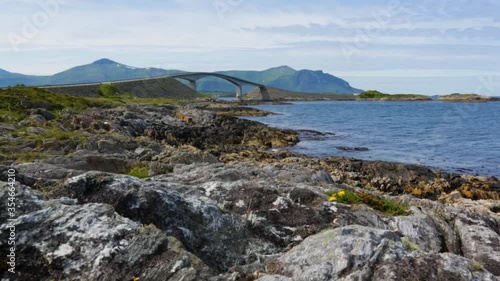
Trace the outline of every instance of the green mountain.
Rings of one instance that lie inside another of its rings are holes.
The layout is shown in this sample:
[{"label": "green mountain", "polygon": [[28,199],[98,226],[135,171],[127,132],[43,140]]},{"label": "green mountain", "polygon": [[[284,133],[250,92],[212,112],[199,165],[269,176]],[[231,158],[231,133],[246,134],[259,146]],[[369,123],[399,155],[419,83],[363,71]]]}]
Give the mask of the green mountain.
[{"label": "green mountain", "polygon": [[[282,66],[262,71],[223,71],[219,73],[262,84],[276,88],[297,92],[310,93],[350,94],[359,93],[364,90],[352,88],[348,82],[337,77],[322,71],[302,70],[297,71],[287,66]],[[234,91],[233,85],[221,79],[209,77],[198,81],[198,90],[207,92],[218,91]],[[244,88],[244,92],[249,92],[252,88]]]},{"label": "green mountain", "polygon": [[[135,79],[146,78],[169,75],[183,72],[178,70],[168,70],[156,68],[137,68],[129,66],[107,59],[102,59],[89,64],[75,67],[51,76],[33,76],[13,73],[0,69],[0,87],[13,86],[17,84],[24,84],[28,86],[35,85],[47,85],[70,84],[100,82],[119,80]],[[223,71],[218,73],[224,74],[273,87],[293,91],[308,93],[322,93],[349,94],[362,92],[362,90],[351,87],[348,82],[327,73],[320,71],[302,70],[298,71],[286,66],[282,66],[261,71]],[[219,78],[208,77],[197,81],[197,87],[199,91],[208,92],[234,92],[235,88],[231,83]],[[243,92],[249,92],[254,87],[245,87]]]}]

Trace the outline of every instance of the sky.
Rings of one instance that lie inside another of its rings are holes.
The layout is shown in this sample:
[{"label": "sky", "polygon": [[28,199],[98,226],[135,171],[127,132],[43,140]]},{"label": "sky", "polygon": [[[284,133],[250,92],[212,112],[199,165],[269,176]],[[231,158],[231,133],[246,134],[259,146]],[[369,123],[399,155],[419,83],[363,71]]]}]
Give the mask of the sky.
[{"label": "sky", "polygon": [[50,75],[77,65],[90,63],[101,58],[108,58],[134,67],[154,67],[192,71],[247,70],[261,70],[283,65],[299,69],[321,70],[347,80],[354,88],[375,89],[389,93],[447,94],[456,92],[500,96],[500,0],[494,0],[308,0],[140,0],[0,0],[2,15],[0,19],[0,68],[11,72]]}]

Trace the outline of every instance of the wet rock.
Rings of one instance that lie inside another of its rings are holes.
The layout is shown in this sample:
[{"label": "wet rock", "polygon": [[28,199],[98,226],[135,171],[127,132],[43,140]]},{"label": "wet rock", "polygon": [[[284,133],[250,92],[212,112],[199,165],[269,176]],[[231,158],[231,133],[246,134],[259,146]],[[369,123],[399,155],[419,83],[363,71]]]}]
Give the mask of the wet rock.
[{"label": "wet rock", "polygon": [[336,147],[336,149],[344,151],[350,151],[357,152],[364,151],[368,151],[369,149],[365,147],[350,147],[338,146],[340,147]]}]

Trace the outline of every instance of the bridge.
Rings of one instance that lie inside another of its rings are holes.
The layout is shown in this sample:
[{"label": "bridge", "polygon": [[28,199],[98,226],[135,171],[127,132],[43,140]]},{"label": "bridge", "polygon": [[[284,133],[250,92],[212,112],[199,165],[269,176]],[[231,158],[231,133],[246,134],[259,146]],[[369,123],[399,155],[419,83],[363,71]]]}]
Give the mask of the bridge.
[{"label": "bridge", "polygon": [[256,83],[249,81],[234,77],[218,73],[196,72],[194,73],[187,73],[172,75],[169,77],[185,80],[189,82],[189,87],[195,91],[196,91],[196,81],[203,78],[208,77],[215,77],[223,79],[231,83],[236,86],[236,98],[241,101],[242,97],[242,87],[245,85],[254,86],[259,88],[261,92],[263,98],[268,97],[267,90],[266,86],[261,84]]},{"label": "bridge", "polygon": [[178,79],[188,81],[188,85],[192,90],[196,91],[196,81],[206,77],[215,77],[223,79],[236,86],[236,97],[238,100],[242,100],[242,87],[246,85],[258,87],[262,95],[262,100],[270,100],[267,87],[261,84],[249,81],[231,76],[218,73],[200,72],[192,72],[190,73],[184,73],[172,75],[138,79],[118,80],[105,82],[85,83],[74,84],[54,85],[49,85],[37,86],[40,88],[50,90],[56,90],[61,91],[78,88],[85,89],[91,89],[96,88],[103,84],[127,84],[150,81],[155,82],[164,79]]}]

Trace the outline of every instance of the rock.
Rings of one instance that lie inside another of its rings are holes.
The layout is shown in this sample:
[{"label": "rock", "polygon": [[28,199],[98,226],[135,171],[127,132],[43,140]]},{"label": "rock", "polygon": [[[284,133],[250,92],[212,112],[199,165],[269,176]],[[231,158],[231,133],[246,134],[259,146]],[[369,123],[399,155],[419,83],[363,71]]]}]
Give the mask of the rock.
[{"label": "rock", "polygon": [[37,127],[28,127],[27,130],[27,132],[35,135],[41,135],[48,134],[49,132],[49,130],[43,128]]},{"label": "rock", "polygon": [[371,268],[376,268],[377,264],[394,262],[406,256],[407,252],[406,247],[402,244],[399,236],[393,232],[389,231],[358,226],[348,226],[332,230],[328,230],[307,238],[300,244],[274,261],[271,272],[269,272],[270,265],[267,266],[269,274],[275,274],[290,277],[294,280],[334,280],[338,278],[345,280],[370,280],[373,273]]},{"label": "rock", "polygon": [[338,146],[340,147],[336,147],[336,149],[344,151],[352,151],[356,152],[363,151],[368,151],[369,149],[365,147],[350,147]]},{"label": "rock", "polygon": [[56,116],[47,110],[42,108],[39,108],[31,110],[31,115],[40,115],[44,117],[47,121],[53,120],[57,117]]},{"label": "rock", "polygon": [[190,146],[183,146],[178,149],[170,156],[169,163],[172,164],[187,164],[187,165],[195,163],[217,163],[219,162],[217,158],[208,152],[202,151],[194,147]]},{"label": "rock", "polygon": [[221,212],[217,206],[196,198],[184,198],[174,191],[173,186],[164,183],[152,182],[146,184],[132,177],[114,175],[92,172],[91,172],[66,180],[65,188],[71,198],[77,198],[79,203],[94,202],[105,203],[113,206],[120,215],[145,224],[154,224],[165,233],[178,238],[187,249],[195,253],[206,263],[219,270],[224,270],[236,264],[249,263],[255,260],[258,255],[273,253],[275,249],[273,245],[254,236],[244,220],[240,217]]},{"label": "rock", "polygon": [[317,172],[313,174],[312,179],[313,182],[324,183],[334,183],[334,181],[328,172],[324,171],[317,171]]},{"label": "rock", "polygon": [[275,275],[266,275],[258,279],[260,281],[293,281],[294,279],[283,276]]},{"label": "rock", "polygon": [[18,130],[18,127],[16,125],[10,124],[0,123],[0,134],[4,135],[10,132]]},{"label": "rock", "polygon": [[419,249],[426,252],[432,252],[437,253],[442,252],[445,245],[443,245],[440,233],[435,225],[434,221],[417,208],[411,208],[412,214],[411,216],[400,216],[392,218],[389,222],[389,224],[393,229],[398,231],[405,236]]},{"label": "rock", "polygon": [[116,141],[111,140],[107,140],[103,139],[104,140],[99,140],[97,143],[97,147],[99,152],[105,154],[118,154],[123,153],[124,149],[124,148],[119,145]]},{"label": "rock", "polygon": [[462,250],[464,257],[477,262],[482,265],[486,269],[495,275],[500,277],[500,237],[499,233],[500,227],[500,221],[498,218],[486,217],[476,213],[460,213],[455,220],[455,229],[459,236],[462,244]]},{"label": "rock", "polygon": [[48,121],[41,115],[31,115],[26,119],[20,122],[19,125],[23,126],[38,125],[42,125],[46,123]]},{"label": "rock", "polygon": [[395,281],[426,280],[452,280],[463,281],[476,280],[493,281],[498,280],[494,275],[482,268],[482,266],[470,260],[450,253],[430,254],[424,254],[417,253],[408,256],[400,260],[389,263],[383,264],[376,269],[372,277],[373,280],[391,280]]},{"label": "rock", "polygon": [[[13,222],[16,227],[16,253],[18,258],[16,262],[17,280],[75,280],[79,279],[92,280],[130,280],[135,276],[143,280],[200,280],[214,273],[194,256],[186,251],[174,238],[169,238],[153,226],[144,226],[116,214],[110,206],[101,204],[74,205],[74,200],[63,201],[53,200],[40,202],[37,209],[27,213]],[[9,224],[1,224],[0,235],[3,238],[9,233]],[[1,252],[6,252],[7,248],[6,239],[1,239],[0,244]],[[2,203],[8,199],[2,194]],[[3,272],[3,278],[8,278],[8,274]]]}]

